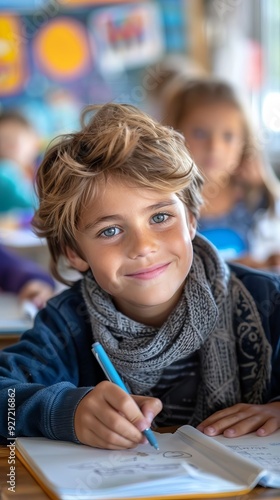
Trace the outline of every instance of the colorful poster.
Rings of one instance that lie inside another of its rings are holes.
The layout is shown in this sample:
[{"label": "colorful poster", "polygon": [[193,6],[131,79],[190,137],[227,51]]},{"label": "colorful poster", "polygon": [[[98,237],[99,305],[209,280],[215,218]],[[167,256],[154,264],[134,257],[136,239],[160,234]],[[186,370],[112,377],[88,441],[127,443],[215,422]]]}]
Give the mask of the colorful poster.
[{"label": "colorful poster", "polygon": [[126,2],[126,3],[130,2],[134,2],[134,0],[64,0],[65,2],[67,1],[67,6],[70,7],[93,6],[98,6],[106,4],[119,3]]},{"label": "colorful poster", "polygon": [[30,12],[35,11],[39,11],[47,13],[56,11],[57,13],[64,8],[71,9],[71,8],[75,9],[83,7],[98,6],[110,4],[115,3],[120,3],[124,2],[127,3],[136,1],[134,0],[0,0],[0,6],[1,10],[11,11],[19,13]]},{"label": "colorful poster", "polygon": [[[79,118],[81,107],[91,103],[101,103],[110,101],[127,102],[140,106],[146,97],[139,85],[145,66],[155,63],[164,55],[166,42],[163,13],[161,7],[162,0],[155,1],[83,0],[0,0],[0,99],[2,108],[14,108],[23,112],[34,125],[46,142],[53,136],[79,127]],[[3,11],[3,2],[7,2],[10,7],[9,11]]]},{"label": "colorful poster", "polygon": [[89,28],[92,39],[97,48],[99,67],[106,73],[140,67],[147,64],[153,63],[161,57],[164,51],[164,38],[159,10],[156,4],[150,3],[137,4],[122,6],[113,6],[95,10],[89,19]]}]

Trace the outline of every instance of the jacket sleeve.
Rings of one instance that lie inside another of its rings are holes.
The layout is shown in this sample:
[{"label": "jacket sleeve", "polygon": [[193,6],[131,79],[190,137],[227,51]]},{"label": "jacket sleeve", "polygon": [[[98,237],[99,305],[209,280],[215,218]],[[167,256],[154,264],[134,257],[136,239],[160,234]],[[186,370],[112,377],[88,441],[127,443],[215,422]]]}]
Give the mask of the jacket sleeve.
[{"label": "jacket sleeve", "polygon": [[17,255],[7,250],[2,246],[0,244],[0,288],[7,292],[19,293],[20,289],[29,281],[36,280],[44,281],[51,286],[54,287],[54,282],[50,275],[34,262],[24,259]]},{"label": "jacket sleeve", "polygon": [[269,400],[280,400],[280,275],[258,271],[246,268],[245,266],[230,264],[230,267],[247,288],[253,297],[260,315],[265,332],[272,348],[271,365],[271,379]]},{"label": "jacket sleeve", "polygon": [[[44,436],[51,439],[57,439],[78,442],[75,435],[73,422],[75,410],[79,402],[93,387],[78,387],[79,381],[79,366],[74,339],[78,334],[74,324],[62,317],[59,312],[48,303],[47,307],[38,313],[35,320],[34,328],[26,332],[18,343],[5,349],[0,352],[0,439],[2,443],[8,438],[19,436]],[[8,410],[13,410],[15,414],[9,413],[10,417],[15,419],[15,433],[12,425],[8,426]],[[15,399],[13,408],[13,396]]]},{"label": "jacket sleeve", "polygon": [[258,277],[251,287],[251,292],[254,296],[258,310],[260,314],[266,335],[270,343],[272,349],[271,360],[271,370],[270,393],[269,401],[280,400],[280,276],[271,274],[259,273]]}]

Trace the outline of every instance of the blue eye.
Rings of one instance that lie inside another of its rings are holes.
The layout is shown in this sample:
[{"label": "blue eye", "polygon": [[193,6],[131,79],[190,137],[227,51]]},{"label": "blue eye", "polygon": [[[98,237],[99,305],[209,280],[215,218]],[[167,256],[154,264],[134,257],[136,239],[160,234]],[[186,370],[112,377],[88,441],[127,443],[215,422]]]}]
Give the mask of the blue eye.
[{"label": "blue eye", "polygon": [[119,228],[115,227],[109,227],[100,233],[100,236],[105,236],[107,238],[113,237],[121,232]]},{"label": "blue eye", "polygon": [[156,223],[161,223],[166,221],[168,217],[168,214],[162,213],[161,213],[154,215],[152,218],[153,222]]}]

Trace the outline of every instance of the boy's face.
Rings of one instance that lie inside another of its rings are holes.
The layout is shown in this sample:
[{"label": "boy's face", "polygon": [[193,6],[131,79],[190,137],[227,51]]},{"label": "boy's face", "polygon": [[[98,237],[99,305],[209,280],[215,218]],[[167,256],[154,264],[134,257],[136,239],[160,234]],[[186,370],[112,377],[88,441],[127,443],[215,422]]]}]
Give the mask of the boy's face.
[{"label": "boy's face", "polygon": [[100,188],[101,196],[89,204],[81,217],[79,233],[77,239],[83,258],[79,257],[74,251],[68,249],[68,257],[72,265],[81,272],[90,267],[98,285],[112,296],[118,309],[131,318],[142,323],[160,325],[165,320],[180,298],[186,277],[189,271],[193,258],[192,240],[195,235],[196,223],[194,217],[187,212],[184,204],[174,193],[168,194],[159,191],[127,185],[111,177],[107,183]]}]

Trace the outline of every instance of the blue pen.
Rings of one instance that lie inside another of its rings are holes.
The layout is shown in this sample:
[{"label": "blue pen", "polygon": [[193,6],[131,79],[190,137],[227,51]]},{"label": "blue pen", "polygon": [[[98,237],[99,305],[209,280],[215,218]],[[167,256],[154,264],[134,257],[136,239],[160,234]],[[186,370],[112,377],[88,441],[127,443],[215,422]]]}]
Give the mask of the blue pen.
[{"label": "blue pen", "polygon": [[[92,346],[92,351],[108,379],[110,381],[114,383],[124,390],[125,392],[129,394],[129,392],[123,381],[116,370],[105,351],[103,347],[99,342],[95,342]],[[158,444],[154,434],[150,428],[143,431],[143,433],[148,440],[151,445],[157,450],[159,450]]]}]

